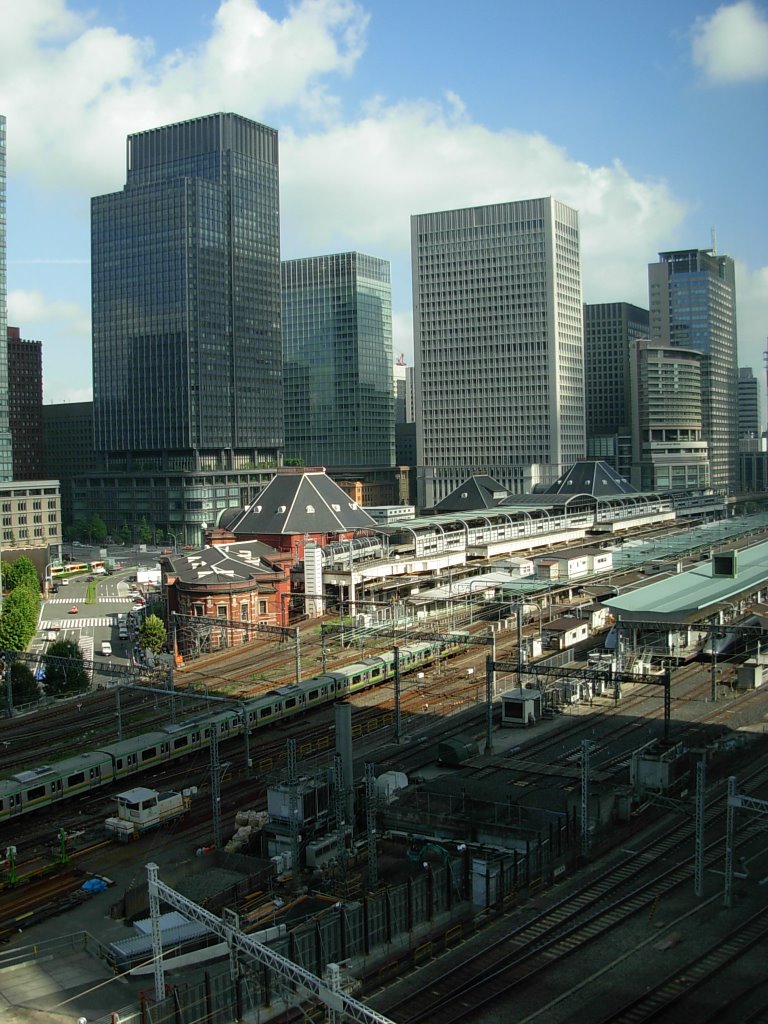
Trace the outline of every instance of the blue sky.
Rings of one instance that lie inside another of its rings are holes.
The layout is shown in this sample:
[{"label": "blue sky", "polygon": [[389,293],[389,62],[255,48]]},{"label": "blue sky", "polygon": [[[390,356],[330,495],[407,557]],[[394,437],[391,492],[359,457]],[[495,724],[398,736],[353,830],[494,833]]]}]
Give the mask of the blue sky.
[{"label": "blue sky", "polygon": [[580,211],[583,295],[588,302],[627,300],[647,306],[647,265],[664,249],[710,246],[714,227],[719,251],[736,258],[740,362],[761,374],[768,327],[767,207],[768,1],[647,0],[643,3],[545,0],[536,5],[506,0],[367,0],[260,0],[0,0],[8,9],[0,39],[0,112],[8,116],[8,322],[43,342],[45,401],[84,400],[91,394],[89,226],[91,196],[122,189],[125,182],[125,138],[129,133],[220,110],[231,110],[275,127],[280,131],[282,247],[284,259],[355,249],[391,260],[396,351],[412,355],[409,218],[414,213],[552,194]]}]

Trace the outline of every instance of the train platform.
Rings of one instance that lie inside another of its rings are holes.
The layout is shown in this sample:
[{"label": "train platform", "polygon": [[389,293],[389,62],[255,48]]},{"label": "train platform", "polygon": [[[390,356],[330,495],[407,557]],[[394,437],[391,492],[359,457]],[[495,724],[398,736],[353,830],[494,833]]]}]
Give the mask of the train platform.
[{"label": "train platform", "polygon": [[107,851],[114,851],[114,847],[100,848],[76,858],[83,878],[104,877],[109,888],[58,914],[19,930],[0,951],[0,1019],[3,1024],[34,1024],[66,1022],[110,1020],[110,1013],[138,1009],[142,992],[153,993],[152,976],[137,978],[117,974],[101,955],[109,943],[130,937],[134,931],[124,921],[111,916],[111,908],[124,892],[143,883],[146,878],[146,862],[153,861],[159,865],[161,879],[184,870],[185,861],[194,861],[194,853],[178,844],[149,843],[120,848],[118,862],[112,856],[107,869]]}]

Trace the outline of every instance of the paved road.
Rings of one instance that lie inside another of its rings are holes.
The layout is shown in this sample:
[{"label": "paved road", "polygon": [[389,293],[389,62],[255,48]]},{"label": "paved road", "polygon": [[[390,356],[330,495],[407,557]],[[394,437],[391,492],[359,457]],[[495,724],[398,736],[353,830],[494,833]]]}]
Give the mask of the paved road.
[{"label": "paved road", "polygon": [[[97,581],[97,603],[85,603],[89,584],[86,578],[74,578],[65,586],[59,586],[58,593],[54,594],[42,605],[37,642],[32,649],[43,654],[48,642],[45,637],[47,631],[53,629],[57,630],[57,638],[78,642],[86,650],[91,639],[96,657],[100,659],[101,643],[108,640],[112,646],[111,662],[117,664],[128,664],[131,656],[131,643],[129,639],[121,640],[118,635],[117,614],[127,614],[134,606],[134,601],[130,595],[127,573],[103,578]],[[70,608],[78,608],[77,613],[70,613]]]}]

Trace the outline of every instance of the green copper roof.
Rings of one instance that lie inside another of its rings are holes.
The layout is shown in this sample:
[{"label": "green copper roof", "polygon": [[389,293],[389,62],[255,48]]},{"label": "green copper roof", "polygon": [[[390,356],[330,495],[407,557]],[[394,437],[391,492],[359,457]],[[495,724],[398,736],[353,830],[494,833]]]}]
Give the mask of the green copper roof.
[{"label": "green copper roof", "polygon": [[702,562],[694,568],[678,574],[671,575],[657,581],[603,601],[621,621],[681,621],[702,617],[717,605],[754,591],[768,583],[768,541],[737,551],[737,576],[713,575],[713,561]]}]

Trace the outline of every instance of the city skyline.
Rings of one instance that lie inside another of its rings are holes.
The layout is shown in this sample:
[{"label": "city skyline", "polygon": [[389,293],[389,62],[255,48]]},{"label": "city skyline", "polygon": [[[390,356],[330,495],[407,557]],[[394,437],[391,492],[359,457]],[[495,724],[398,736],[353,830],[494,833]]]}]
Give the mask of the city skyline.
[{"label": "city skyline", "polygon": [[[555,14],[485,1],[470,10],[450,1],[444,8],[438,47],[430,9],[324,0],[289,5],[281,0],[201,0],[192,9],[173,0],[161,7],[140,2],[127,7],[74,0],[35,0],[5,26],[0,48],[9,58],[0,65],[0,112],[8,117],[8,241],[9,323],[43,341],[45,401],[82,400],[91,394],[88,214],[91,197],[120,188],[126,135],[223,109],[268,124],[281,132],[282,257],[290,260],[352,250],[375,253],[392,264],[394,351],[413,361],[409,245],[410,215],[551,194],[579,211],[584,301],[647,304],[647,266],[663,250],[709,247],[714,225],[719,248],[736,259],[740,364],[761,373],[768,321],[768,269],[762,234],[766,201],[760,179],[766,156],[766,134],[754,129],[762,120],[768,81],[768,21],[765,2],[714,3],[683,0],[671,10],[656,0],[642,10],[623,9],[609,20],[598,3],[555,4]],[[50,116],[52,96],[67,94],[67,110]],[[483,47],[471,49],[472,29],[482,31]]]}]

